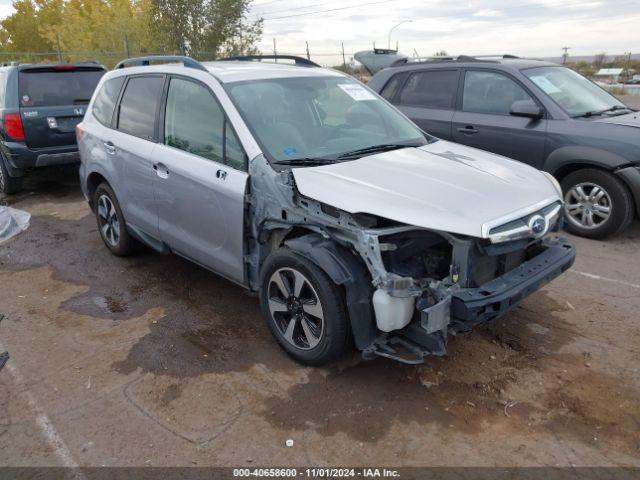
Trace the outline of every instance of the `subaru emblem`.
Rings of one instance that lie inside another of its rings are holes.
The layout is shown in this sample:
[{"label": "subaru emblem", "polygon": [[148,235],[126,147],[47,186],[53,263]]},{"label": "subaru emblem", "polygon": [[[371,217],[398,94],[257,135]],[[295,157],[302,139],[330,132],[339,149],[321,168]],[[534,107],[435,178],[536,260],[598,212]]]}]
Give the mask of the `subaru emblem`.
[{"label": "subaru emblem", "polygon": [[546,232],[548,227],[547,222],[545,218],[539,215],[535,215],[530,219],[529,223],[529,227],[532,233],[535,237],[539,237],[543,236]]}]

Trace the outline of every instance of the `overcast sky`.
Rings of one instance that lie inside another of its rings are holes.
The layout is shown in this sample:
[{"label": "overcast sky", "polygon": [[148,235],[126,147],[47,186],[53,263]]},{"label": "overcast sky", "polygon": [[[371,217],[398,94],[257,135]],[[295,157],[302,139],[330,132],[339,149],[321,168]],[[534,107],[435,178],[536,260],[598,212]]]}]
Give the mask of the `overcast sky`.
[{"label": "overcast sky", "polygon": [[[510,53],[529,56],[552,57],[561,55],[563,46],[571,46],[570,55],[589,55],[605,51],[611,54],[621,54],[628,51],[640,54],[640,0],[509,0],[476,0],[455,2],[448,0],[254,0],[250,17],[261,16],[265,19],[263,39],[260,45],[263,52],[272,50],[275,36],[278,52],[304,53],[306,39],[309,43],[312,54],[339,52],[343,41],[347,54],[371,47],[375,40],[376,46],[387,47],[389,29],[402,20],[412,20],[397,27],[392,33],[392,47],[398,40],[401,53],[412,54],[414,49],[421,55],[431,55],[443,49],[450,54],[489,54]],[[314,59],[324,64],[337,63],[338,57],[319,57]]]},{"label": "overcast sky", "polygon": [[[421,55],[430,55],[443,49],[450,54],[487,54],[510,53],[529,56],[552,57],[562,55],[561,47],[568,46],[572,55],[588,55],[603,52],[621,54],[628,51],[640,54],[640,0],[477,0],[453,2],[446,0],[254,0],[250,13],[250,19],[261,15],[265,20],[263,37],[259,46],[264,53],[272,51],[275,37],[279,53],[303,53],[308,40],[313,58],[323,64],[335,64],[340,62],[340,45],[343,41],[347,54],[375,46],[387,47],[389,29],[403,20],[412,20],[397,27],[392,34],[392,46],[398,40],[401,52],[412,54],[415,50]],[[11,0],[0,0],[0,18],[11,12]]]}]

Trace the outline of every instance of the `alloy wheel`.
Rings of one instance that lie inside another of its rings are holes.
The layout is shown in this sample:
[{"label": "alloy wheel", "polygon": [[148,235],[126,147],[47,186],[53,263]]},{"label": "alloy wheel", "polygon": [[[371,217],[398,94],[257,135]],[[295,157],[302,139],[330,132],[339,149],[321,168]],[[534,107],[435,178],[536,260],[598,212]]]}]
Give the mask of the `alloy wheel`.
[{"label": "alloy wheel", "polygon": [[324,313],[318,294],[307,277],[297,270],[290,268],[280,268],[271,275],[268,286],[268,304],[271,315],[278,330],[285,340],[298,349],[309,350],[317,346],[321,339],[324,331]]},{"label": "alloy wheel", "polygon": [[610,196],[605,189],[594,183],[585,182],[574,185],[565,195],[565,210],[568,220],[581,228],[590,229],[598,228],[610,218],[612,204]]},{"label": "alloy wheel", "polygon": [[98,200],[98,215],[100,227],[103,237],[112,247],[117,247],[120,237],[120,227],[117,212],[110,198],[106,195],[101,195]]}]

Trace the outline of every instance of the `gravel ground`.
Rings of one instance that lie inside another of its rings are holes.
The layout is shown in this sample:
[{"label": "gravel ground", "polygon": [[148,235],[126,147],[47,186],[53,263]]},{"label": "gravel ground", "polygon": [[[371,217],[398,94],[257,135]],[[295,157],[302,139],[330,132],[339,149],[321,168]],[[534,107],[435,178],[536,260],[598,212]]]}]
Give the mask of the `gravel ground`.
[{"label": "gravel ground", "polygon": [[148,252],[127,259],[112,257],[100,241],[95,222],[79,191],[76,171],[42,172],[30,177],[27,192],[7,202],[32,214],[30,229],[0,247],[0,352],[7,349],[12,357],[0,374],[0,466],[65,465],[101,466],[168,465],[264,466],[305,465],[417,466],[640,465],[640,226],[637,221],[627,233],[604,243],[575,238],[579,257],[573,269],[525,301],[522,306],[495,324],[450,341],[448,357],[427,359],[423,366],[405,366],[385,360],[362,362],[356,354],[329,368],[303,368],[286,357],[272,339],[260,315],[257,299],[233,284],[175,256],[163,256]]}]

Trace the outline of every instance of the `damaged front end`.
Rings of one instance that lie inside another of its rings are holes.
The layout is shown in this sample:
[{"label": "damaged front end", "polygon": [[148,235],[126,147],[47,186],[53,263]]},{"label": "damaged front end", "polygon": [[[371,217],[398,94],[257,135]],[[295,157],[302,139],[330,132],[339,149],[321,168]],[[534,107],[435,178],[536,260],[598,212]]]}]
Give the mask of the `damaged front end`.
[{"label": "damaged front end", "polygon": [[297,191],[291,171],[275,172],[264,158],[258,157],[252,162],[248,200],[246,262],[249,287],[258,290],[260,267],[270,253],[283,245],[304,255],[323,269],[336,284],[343,286],[356,347],[362,351],[365,358],[381,356],[412,364],[422,362],[426,355],[445,355],[448,335],[470,331],[476,325],[499,317],[532,293],[570,267],[575,257],[575,248],[563,239],[545,237],[532,233],[530,226],[539,216],[557,232],[560,225],[561,202],[544,206],[538,211],[487,231],[486,238],[478,238],[406,225],[372,215],[360,213],[351,214],[303,196]]}]

